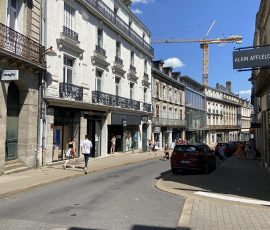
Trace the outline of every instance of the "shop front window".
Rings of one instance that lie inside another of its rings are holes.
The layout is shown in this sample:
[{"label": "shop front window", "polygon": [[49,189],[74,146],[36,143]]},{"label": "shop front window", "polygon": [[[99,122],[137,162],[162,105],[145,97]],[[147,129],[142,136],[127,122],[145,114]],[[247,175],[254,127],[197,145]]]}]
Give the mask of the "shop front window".
[{"label": "shop front window", "polygon": [[68,143],[70,139],[74,140],[75,144],[75,154],[77,158],[79,155],[80,148],[79,147],[79,141],[80,119],[80,115],[79,111],[73,110],[69,110],[55,109],[54,112],[54,117],[53,138],[53,150],[52,161],[59,161],[65,159],[65,154],[68,148]]}]

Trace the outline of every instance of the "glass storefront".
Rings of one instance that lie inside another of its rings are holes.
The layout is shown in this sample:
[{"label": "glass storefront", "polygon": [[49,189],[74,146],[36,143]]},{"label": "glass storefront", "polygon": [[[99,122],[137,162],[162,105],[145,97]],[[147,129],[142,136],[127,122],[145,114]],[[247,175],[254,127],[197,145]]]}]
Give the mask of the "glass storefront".
[{"label": "glass storefront", "polygon": [[54,111],[54,115],[53,138],[53,148],[52,161],[60,161],[64,159],[65,159],[65,154],[68,148],[68,143],[71,138],[75,141],[75,148],[76,158],[77,156],[78,158],[80,149],[79,147],[80,119],[80,112],[76,110],[73,110],[65,108],[60,108],[62,109],[55,108]]}]

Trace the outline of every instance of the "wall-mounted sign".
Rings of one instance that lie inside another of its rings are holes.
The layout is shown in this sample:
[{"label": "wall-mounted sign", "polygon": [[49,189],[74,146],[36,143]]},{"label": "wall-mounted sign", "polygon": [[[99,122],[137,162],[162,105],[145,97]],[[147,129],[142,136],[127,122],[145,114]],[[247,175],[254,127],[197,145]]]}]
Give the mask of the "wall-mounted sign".
[{"label": "wall-mounted sign", "polygon": [[237,69],[250,68],[259,67],[270,66],[270,46],[267,46],[263,47],[259,47],[251,49],[238,50],[234,51],[233,52],[233,69]]},{"label": "wall-mounted sign", "polygon": [[1,73],[1,80],[4,81],[10,81],[19,80],[19,70],[2,70]]},{"label": "wall-mounted sign", "polygon": [[125,127],[127,126],[127,121],[126,120],[122,120],[122,124],[124,128]]},{"label": "wall-mounted sign", "polygon": [[148,121],[148,116],[142,116],[141,119],[143,123],[147,123]]}]

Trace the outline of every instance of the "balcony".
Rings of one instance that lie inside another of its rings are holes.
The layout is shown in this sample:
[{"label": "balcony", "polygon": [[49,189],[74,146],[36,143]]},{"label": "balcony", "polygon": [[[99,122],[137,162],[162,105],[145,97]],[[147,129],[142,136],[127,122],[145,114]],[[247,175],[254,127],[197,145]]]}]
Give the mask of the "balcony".
[{"label": "balcony", "polygon": [[143,111],[150,112],[152,112],[152,105],[147,103],[143,103]]},{"label": "balcony", "polygon": [[77,41],[78,41],[78,34],[69,28],[68,28],[65,26],[63,26],[63,34]]},{"label": "balcony", "polygon": [[95,52],[94,50],[94,54],[91,58],[93,64],[96,65],[101,66],[101,67],[106,69],[110,64],[110,63],[106,61],[107,57],[106,54],[106,50],[101,47],[100,45],[96,45]]},{"label": "balcony", "polygon": [[142,80],[142,85],[146,87],[149,87],[151,83],[150,83],[149,79],[149,75],[146,73],[145,72]]},{"label": "balcony", "polygon": [[99,91],[92,91],[92,103],[96,104],[100,104],[108,106],[117,107],[123,108],[126,109],[140,110],[140,103],[141,102],[126,98],[125,98],[118,96],[109,94]]},{"label": "balcony", "polygon": [[154,56],[154,50],[149,44],[145,42],[143,38],[138,35],[129,25],[122,20],[119,16],[115,15],[114,11],[109,8],[103,1],[99,0],[78,0],[89,9],[89,7],[94,10],[99,17],[104,17],[107,19],[107,23],[113,24],[113,25],[130,39],[137,44],[145,51],[151,55]]},{"label": "balcony", "polygon": [[122,76],[127,72],[123,69],[124,65],[123,67],[123,61],[120,57],[116,56],[115,57],[114,66],[113,64],[112,69],[114,74],[118,74],[118,75]]},{"label": "balcony", "polygon": [[69,83],[61,82],[63,83],[59,83],[59,94],[60,98],[71,99],[77,101],[83,101],[83,88],[79,86],[74,85]]},{"label": "balcony", "polygon": [[45,47],[29,38],[21,34],[1,23],[0,24],[0,52],[21,60],[36,66],[40,68],[45,68]]},{"label": "balcony", "polygon": [[63,49],[65,47],[72,51],[80,58],[82,58],[84,50],[80,48],[80,41],[77,39],[79,39],[78,34],[71,29],[65,26],[63,26],[63,29],[61,33],[60,34],[60,38],[58,38],[56,39],[59,50]]},{"label": "balcony", "polygon": [[209,130],[230,130],[241,129],[241,125],[208,125]]},{"label": "balcony", "polygon": [[128,76],[128,80],[132,81],[133,82],[137,83],[138,78],[140,78],[135,74],[137,74],[136,71],[136,67],[132,65],[130,65],[129,71],[127,75]]},{"label": "balcony", "polygon": [[153,117],[152,120],[153,125],[158,126],[180,126],[184,127],[186,125],[186,121],[184,120],[177,119],[161,118],[157,117]]}]

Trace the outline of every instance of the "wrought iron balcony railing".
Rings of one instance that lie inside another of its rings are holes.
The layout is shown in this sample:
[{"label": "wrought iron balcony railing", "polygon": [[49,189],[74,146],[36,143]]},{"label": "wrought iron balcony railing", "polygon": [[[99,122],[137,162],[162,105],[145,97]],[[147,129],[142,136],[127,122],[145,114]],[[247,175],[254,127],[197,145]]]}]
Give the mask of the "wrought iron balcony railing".
[{"label": "wrought iron balcony railing", "polygon": [[59,94],[60,98],[66,98],[73,99],[77,101],[83,101],[83,88],[79,86],[74,85],[69,83],[61,82],[63,83],[59,83]]},{"label": "wrought iron balcony railing", "polygon": [[123,60],[120,58],[116,56],[115,57],[115,63],[121,65],[122,67],[123,63]]},{"label": "wrought iron balcony railing", "polygon": [[121,97],[119,96],[109,94],[99,91],[92,91],[92,103],[105,105],[110,106],[123,108],[127,109],[140,110],[140,102],[135,100],[130,99]]},{"label": "wrought iron balcony railing", "polygon": [[63,34],[66,35],[75,40],[78,41],[78,34],[69,28],[68,28],[65,26],[63,26]]},{"label": "wrought iron balcony railing", "polygon": [[136,73],[136,67],[132,65],[130,65],[130,71]]},{"label": "wrought iron balcony railing", "polygon": [[96,46],[96,53],[97,53],[105,57],[106,57],[106,52],[101,46],[97,45]]},{"label": "wrought iron balcony railing", "polygon": [[154,55],[154,49],[141,37],[126,23],[122,20],[119,16],[115,15],[114,11],[109,8],[103,1],[99,0],[85,0],[86,2],[102,15],[108,19],[111,22],[121,31],[129,37],[131,37],[133,41],[134,41],[141,46],[141,47],[152,55]]},{"label": "wrought iron balcony railing", "polygon": [[147,103],[143,103],[143,111],[150,112],[152,112],[152,105]]},{"label": "wrought iron balcony railing", "polygon": [[211,129],[221,129],[225,130],[226,128],[226,130],[231,129],[241,129],[241,125],[208,125],[208,128]]},{"label": "wrought iron balcony railing", "polygon": [[154,117],[152,118],[152,122],[154,125],[161,126],[185,126],[186,124],[186,120],[174,119],[166,118]]},{"label": "wrought iron balcony railing", "polygon": [[31,62],[36,65],[40,66],[45,67],[45,47],[29,38],[23,35],[12,29],[1,23],[0,24],[0,49],[11,54],[19,57],[23,59],[28,62]]}]

